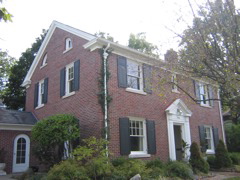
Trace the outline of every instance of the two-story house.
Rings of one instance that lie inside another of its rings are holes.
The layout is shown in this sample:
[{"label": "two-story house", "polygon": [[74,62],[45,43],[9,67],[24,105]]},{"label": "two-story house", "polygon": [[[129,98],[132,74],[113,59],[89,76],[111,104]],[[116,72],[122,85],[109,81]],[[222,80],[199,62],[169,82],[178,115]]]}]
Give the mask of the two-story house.
[{"label": "two-story house", "polygon": [[[23,83],[27,90],[26,103],[26,111],[32,112],[38,120],[51,115],[67,113],[72,114],[79,119],[81,138],[85,138],[90,136],[103,137],[109,139],[109,150],[113,156],[127,156],[131,158],[142,158],[146,159],[158,157],[165,162],[169,159],[178,160],[189,156],[189,150],[183,153],[182,148],[183,141],[190,145],[194,140],[205,149],[207,154],[214,154],[216,145],[219,139],[224,139],[224,133],[221,114],[220,102],[211,99],[220,99],[217,86],[205,80],[194,79],[183,73],[169,71],[160,65],[167,62],[159,60],[125,46],[106,40],[55,21],[51,25],[35,59]],[[102,90],[103,98],[99,102],[99,94]],[[198,101],[191,100],[196,98]]]}]

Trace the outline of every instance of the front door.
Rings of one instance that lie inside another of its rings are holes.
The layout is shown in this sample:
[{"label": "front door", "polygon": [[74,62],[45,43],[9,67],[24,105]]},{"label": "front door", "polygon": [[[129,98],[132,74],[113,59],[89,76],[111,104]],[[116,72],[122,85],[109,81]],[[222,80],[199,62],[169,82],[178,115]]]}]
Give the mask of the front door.
[{"label": "front door", "polygon": [[21,134],[16,137],[14,141],[13,165],[13,172],[23,172],[27,170],[28,170],[29,166],[29,154],[30,144],[30,140],[28,136],[24,134]]},{"label": "front door", "polygon": [[176,156],[176,160],[182,160],[182,133],[181,126],[179,125],[174,125],[174,134],[175,144]]}]

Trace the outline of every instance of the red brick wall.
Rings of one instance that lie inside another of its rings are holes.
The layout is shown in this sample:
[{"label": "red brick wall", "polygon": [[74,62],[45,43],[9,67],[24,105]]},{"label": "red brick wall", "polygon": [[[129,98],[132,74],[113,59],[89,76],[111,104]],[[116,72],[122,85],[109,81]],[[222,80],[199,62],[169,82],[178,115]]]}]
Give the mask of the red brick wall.
[{"label": "red brick wall", "polygon": [[[38,119],[41,119],[54,114],[65,113],[73,114],[80,120],[81,136],[83,138],[91,135],[100,136],[103,123],[103,117],[101,107],[98,103],[97,93],[99,92],[98,83],[101,61],[100,55],[97,50],[90,52],[82,47],[87,41],[76,36],[63,31],[57,28],[47,46],[45,51],[48,55],[48,65],[41,69],[39,63],[31,79],[32,83],[27,90],[27,96],[26,111],[30,111],[34,113]],[[198,125],[211,125],[218,127],[220,136],[222,138],[220,119],[218,106],[218,102],[214,102],[214,108],[210,108],[202,107],[194,102],[184,93],[180,90],[179,94],[171,92],[171,85],[167,84],[159,84],[159,79],[157,74],[154,79],[155,85],[153,94],[142,95],[129,92],[122,88],[118,88],[117,73],[117,56],[112,54],[109,59],[109,69],[111,74],[109,82],[109,92],[113,99],[110,105],[109,110],[110,138],[110,151],[116,156],[120,156],[119,137],[119,117],[132,116],[140,117],[155,121],[156,127],[157,152],[156,156],[160,156],[161,159],[167,160],[169,156],[168,146],[167,122],[165,109],[178,98],[182,99],[187,106],[194,114],[190,117],[191,139],[199,143]],[[60,98],[60,71],[63,67],[80,58],[80,89],[74,95],[64,99]],[[48,103],[42,108],[34,110],[34,84],[46,77],[49,77]],[[178,76],[179,84],[183,86],[190,94],[194,95],[193,81],[185,77]],[[63,55],[65,45],[65,38],[70,37],[73,41],[73,49]],[[161,76],[170,79],[170,74],[166,73]]]},{"label": "red brick wall", "polygon": [[[30,137],[31,133],[28,131],[8,130],[0,130],[0,135],[1,139],[0,143],[0,147],[3,147],[6,152],[5,160],[6,166],[5,170],[7,173],[11,173],[12,172],[13,160],[14,142],[15,139],[18,135],[23,134],[28,135],[30,139]],[[30,166],[39,165],[39,163],[35,157],[34,157],[32,149],[32,144],[30,141],[30,157],[29,162]]]}]

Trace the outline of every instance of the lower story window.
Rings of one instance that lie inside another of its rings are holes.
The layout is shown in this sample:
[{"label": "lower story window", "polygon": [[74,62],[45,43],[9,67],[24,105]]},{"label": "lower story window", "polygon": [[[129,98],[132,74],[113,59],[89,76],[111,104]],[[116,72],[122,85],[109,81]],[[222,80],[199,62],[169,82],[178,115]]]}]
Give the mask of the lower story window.
[{"label": "lower story window", "polygon": [[145,153],[147,152],[146,141],[146,130],[145,121],[139,120],[130,119],[129,125],[130,135],[131,153],[135,153],[140,152]]},{"label": "lower story window", "polygon": [[214,151],[214,144],[213,137],[212,128],[210,127],[205,127],[205,142],[206,150],[209,151]]}]

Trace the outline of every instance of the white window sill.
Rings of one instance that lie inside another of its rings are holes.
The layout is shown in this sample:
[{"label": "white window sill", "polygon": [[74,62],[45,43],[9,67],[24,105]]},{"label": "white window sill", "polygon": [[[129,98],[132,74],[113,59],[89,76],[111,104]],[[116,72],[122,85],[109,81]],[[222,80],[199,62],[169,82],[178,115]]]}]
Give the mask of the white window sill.
[{"label": "white window sill", "polygon": [[47,64],[47,63],[43,65],[39,68],[41,69],[44,68]]},{"label": "white window sill", "polygon": [[41,104],[39,105],[34,109],[39,109],[45,106],[43,105],[45,104]]},{"label": "white window sill", "polygon": [[174,93],[179,93],[177,94],[181,93],[176,89],[172,89],[173,94]]},{"label": "white window sill", "polygon": [[151,157],[151,155],[150,154],[142,153],[131,153],[130,155],[129,153],[129,158],[138,158]]},{"label": "white window sill", "polygon": [[207,104],[200,104],[200,106],[210,108],[211,108],[213,107]]},{"label": "white window sill", "polygon": [[66,49],[63,53],[64,54],[71,50],[73,48],[68,48],[70,49]]},{"label": "white window sill", "polygon": [[63,96],[62,95],[62,99],[69,97],[75,94],[75,91],[72,92],[67,94]]},{"label": "white window sill", "polygon": [[139,90],[138,90],[130,88],[126,88],[126,91],[129,92],[135,93],[143,95],[147,95],[147,93],[143,92],[145,91]]},{"label": "white window sill", "polygon": [[216,151],[212,150],[208,149],[210,150],[206,150],[206,154],[212,155],[210,154],[215,154],[215,152]]}]

